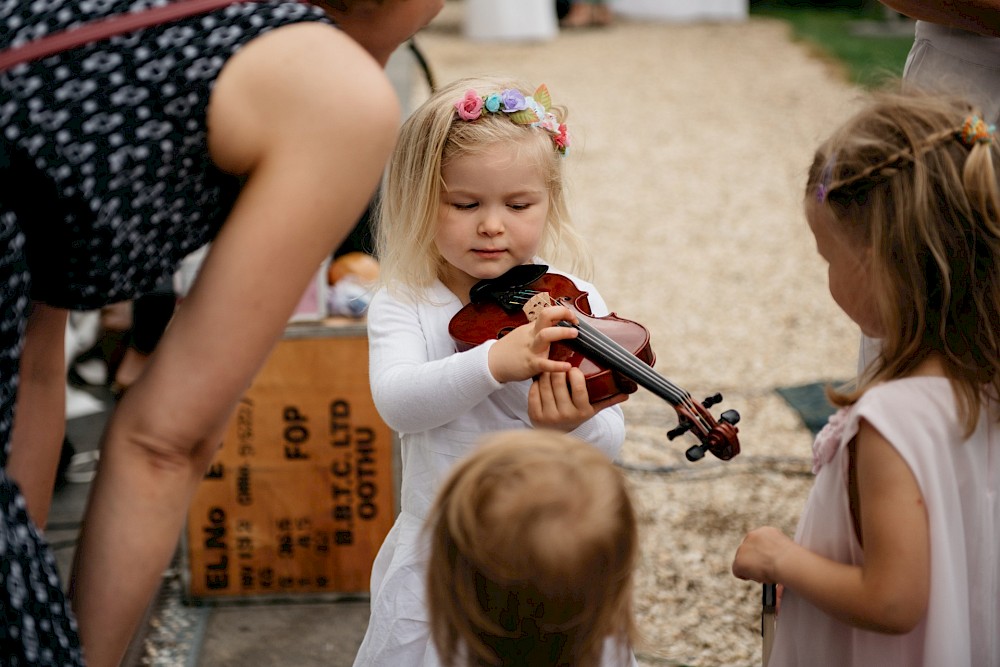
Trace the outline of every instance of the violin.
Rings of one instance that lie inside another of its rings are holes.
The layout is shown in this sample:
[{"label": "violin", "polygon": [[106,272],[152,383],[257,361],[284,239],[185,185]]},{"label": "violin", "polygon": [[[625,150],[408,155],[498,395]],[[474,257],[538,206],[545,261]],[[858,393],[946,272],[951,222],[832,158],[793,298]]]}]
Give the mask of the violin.
[{"label": "violin", "polygon": [[550,345],[550,358],[571,363],[585,374],[591,404],[617,395],[634,393],[641,386],[669,403],[677,411],[679,425],[666,433],[669,440],[691,431],[700,441],[685,452],[689,461],[699,461],[708,451],[721,460],[729,460],[740,452],[736,425],[741,417],[736,410],[727,410],[716,420],[707,409],[722,401],[722,395],[717,393],[697,403],[689,393],[652,369],[656,357],[649,345],[649,333],[641,324],[617,317],[614,313],[601,318],[593,315],[585,292],[580,291],[570,279],[549,272],[546,265],[519,265],[498,278],[479,281],[470,291],[470,301],[449,322],[449,332],[461,352],[491,339],[498,339],[520,326],[536,319],[541,308],[560,304],[575,310],[579,324],[561,320],[558,325],[578,329],[578,337]]}]

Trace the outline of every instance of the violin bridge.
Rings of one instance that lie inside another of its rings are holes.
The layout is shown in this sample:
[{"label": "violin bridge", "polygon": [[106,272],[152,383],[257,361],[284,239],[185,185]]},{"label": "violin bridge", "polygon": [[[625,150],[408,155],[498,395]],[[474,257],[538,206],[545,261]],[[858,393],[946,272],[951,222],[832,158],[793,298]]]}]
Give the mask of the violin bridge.
[{"label": "violin bridge", "polygon": [[534,322],[540,315],[542,309],[547,307],[553,303],[551,298],[548,292],[538,292],[533,296],[523,305],[522,309],[526,316],[529,322]]}]

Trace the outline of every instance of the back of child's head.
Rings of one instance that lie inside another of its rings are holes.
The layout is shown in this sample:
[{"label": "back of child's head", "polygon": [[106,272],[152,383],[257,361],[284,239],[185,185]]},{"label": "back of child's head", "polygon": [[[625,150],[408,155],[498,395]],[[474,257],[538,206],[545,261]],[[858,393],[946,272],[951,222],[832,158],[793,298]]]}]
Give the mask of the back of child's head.
[{"label": "back of child's head", "polygon": [[635,634],[632,604],[632,575],[637,555],[636,519],[623,476],[605,455],[592,446],[562,433],[542,430],[508,431],[490,437],[454,470],[440,492],[428,522],[432,542],[428,584],[433,640],[447,665],[569,665],[581,667],[597,665],[607,639],[626,655]]},{"label": "back of child's head", "polygon": [[[548,128],[512,120],[513,115],[484,104],[475,119],[460,115],[458,105],[471,91],[483,102],[488,97],[512,91],[532,100],[537,90],[522,83],[494,77],[460,79],[438,90],[404,122],[382,187],[376,231],[377,254],[382,266],[381,280],[388,285],[400,284],[415,288],[425,288],[438,278],[443,261],[434,244],[443,188],[442,167],[454,158],[501,151],[517,162],[529,161],[539,164],[549,191],[549,214],[539,253],[548,259],[563,258],[571,265],[565,268],[586,272],[579,266],[584,260],[583,244],[571,224],[565,197],[563,158],[568,150],[564,108],[555,104],[548,109],[552,115]],[[561,128],[561,136],[553,132]]]},{"label": "back of child's head", "polygon": [[1000,390],[1000,164],[995,129],[981,120],[976,109],[963,100],[912,91],[908,93],[882,93],[835,132],[818,150],[808,176],[806,204],[827,210],[844,239],[859,248],[869,248],[875,303],[883,332],[882,351],[851,401],[872,383],[905,376],[931,354],[938,353],[957,393],[967,429],[974,428],[984,384]]}]

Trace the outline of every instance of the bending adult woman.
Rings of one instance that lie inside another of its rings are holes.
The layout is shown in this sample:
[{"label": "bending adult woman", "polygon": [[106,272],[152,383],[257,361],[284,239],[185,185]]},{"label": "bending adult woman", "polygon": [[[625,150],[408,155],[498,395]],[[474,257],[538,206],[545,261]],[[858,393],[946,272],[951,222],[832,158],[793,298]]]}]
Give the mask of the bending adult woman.
[{"label": "bending adult woman", "polygon": [[[60,354],[66,308],[89,308],[139,295],[168,274],[186,253],[213,239],[200,275],[143,373],[115,410],[101,444],[102,461],[86,513],[75,565],[72,597],[88,665],[117,665],[176,543],[189,501],[211,458],[230,411],[277,340],[300,295],[322,261],[353,226],[371,196],[393,142],[398,121],[398,103],[382,68],[394,48],[437,14],[443,0],[316,0],[313,4],[293,2],[242,3],[86,45],[0,73],[0,286],[0,441],[4,447],[0,463],[0,653],[19,664],[74,665],[83,663],[73,617],[64,601],[52,557],[27,515],[47,514],[46,478],[60,440],[40,436],[44,409],[61,404],[50,384]],[[43,3],[4,3],[0,8],[0,49],[9,49],[48,33],[165,2],[49,0]],[[19,410],[15,440],[9,438],[16,394],[31,398]],[[24,385],[18,390],[18,367],[24,328]]]}]

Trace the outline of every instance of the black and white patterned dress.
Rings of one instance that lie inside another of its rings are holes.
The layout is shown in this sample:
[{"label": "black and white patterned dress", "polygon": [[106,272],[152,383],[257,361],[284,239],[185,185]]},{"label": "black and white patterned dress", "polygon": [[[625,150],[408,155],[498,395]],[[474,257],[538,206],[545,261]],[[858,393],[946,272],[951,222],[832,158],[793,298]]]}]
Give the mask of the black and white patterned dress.
[{"label": "black and white patterned dress", "polygon": [[[297,2],[244,3],[102,41],[0,72],[0,415],[0,665],[83,665],[75,621],[67,604],[52,554],[26,514],[23,495],[5,473],[25,318],[30,298],[69,309],[88,309],[134,297],[174,270],[180,259],[213,238],[236,198],[240,182],[212,167],[207,150],[205,114],[211,88],[227,58],[253,38],[270,29],[295,22],[328,20],[319,8]],[[0,50],[100,18],[167,4],[166,0],[0,0]]]}]

